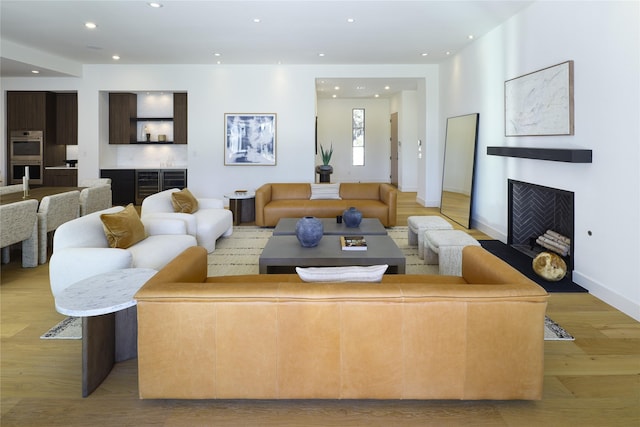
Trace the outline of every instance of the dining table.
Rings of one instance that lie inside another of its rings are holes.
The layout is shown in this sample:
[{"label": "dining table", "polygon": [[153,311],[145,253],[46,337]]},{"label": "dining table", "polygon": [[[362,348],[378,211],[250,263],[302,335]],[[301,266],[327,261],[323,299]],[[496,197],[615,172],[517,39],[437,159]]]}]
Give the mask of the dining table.
[{"label": "dining table", "polygon": [[25,198],[24,191],[19,191],[12,193],[8,193],[0,195],[0,205],[4,205],[21,201],[33,199],[39,202],[46,196],[49,196],[63,193],[71,191],[80,191],[85,187],[63,187],[44,186],[40,187],[34,187],[30,188],[26,197]]}]

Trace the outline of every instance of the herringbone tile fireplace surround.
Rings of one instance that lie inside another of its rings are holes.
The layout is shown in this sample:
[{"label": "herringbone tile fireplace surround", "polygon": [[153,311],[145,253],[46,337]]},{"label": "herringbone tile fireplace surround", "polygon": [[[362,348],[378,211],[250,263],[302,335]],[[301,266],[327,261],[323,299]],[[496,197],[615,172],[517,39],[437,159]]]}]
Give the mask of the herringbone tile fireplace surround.
[{"label": "herringbone tile fireplace surround", "polygon": [[508,244],[521,251],[533,256],[544,249],[540,247],[535,248],[534,244],[537,237],[542,235],[548,230],[552,230],[571,239],[570,255],[566,257],[568,276],[573,269],[574,239],[574,193],[568,191],[509,179],[508,184]]}]

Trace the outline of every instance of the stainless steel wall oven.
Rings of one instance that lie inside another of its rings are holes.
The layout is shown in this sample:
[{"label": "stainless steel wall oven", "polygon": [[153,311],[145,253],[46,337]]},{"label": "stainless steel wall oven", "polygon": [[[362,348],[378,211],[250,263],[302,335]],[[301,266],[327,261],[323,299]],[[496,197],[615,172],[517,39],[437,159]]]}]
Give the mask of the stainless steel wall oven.
[{"label": "stainless steel wall oven", "polygon": [[11,131],[10,136],[9,151],[10,159],[10,184],[21,184],[27,167],[29,171],[29,180],[30,184],[43,184],[43,131],[32,130],[34,131]]}]

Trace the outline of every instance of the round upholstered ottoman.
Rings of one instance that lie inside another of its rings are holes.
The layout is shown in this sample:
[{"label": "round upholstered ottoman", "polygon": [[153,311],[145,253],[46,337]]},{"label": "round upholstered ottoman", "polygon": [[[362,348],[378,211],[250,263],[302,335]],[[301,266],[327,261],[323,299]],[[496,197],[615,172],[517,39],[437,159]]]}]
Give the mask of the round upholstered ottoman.
[{"label": "round upholstered ottoman", "polygon": [[407,220],[408,224],[408,245],[418,245],[418,255],[422,260],[424,257],[424,234],[426,230],[449,230],[453,228],[449,222],[438,216],[409,216]]},{"label": "round upholstered ottoman", "polygon": [[439,274],[444,275],[461,275],[462,255],[462,249],[466,246],[480,246],[478,241],[465,232],[460,230],[425,230],[424,253],[424,264],[439,264]]}]

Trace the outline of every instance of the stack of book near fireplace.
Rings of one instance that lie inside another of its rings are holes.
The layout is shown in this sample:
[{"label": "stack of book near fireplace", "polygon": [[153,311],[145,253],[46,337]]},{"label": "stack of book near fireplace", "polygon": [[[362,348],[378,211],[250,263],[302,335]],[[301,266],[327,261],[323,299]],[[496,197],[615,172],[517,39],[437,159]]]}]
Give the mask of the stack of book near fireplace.
[{"label": "stack of book near fireplace", "polygon": [[547,230],[544,234],[540,236],[536,239],[536,243],[541,246],[545,248],[563,256],[566,256],[570,254],[571,239],[563,235],[552,230]]}]

